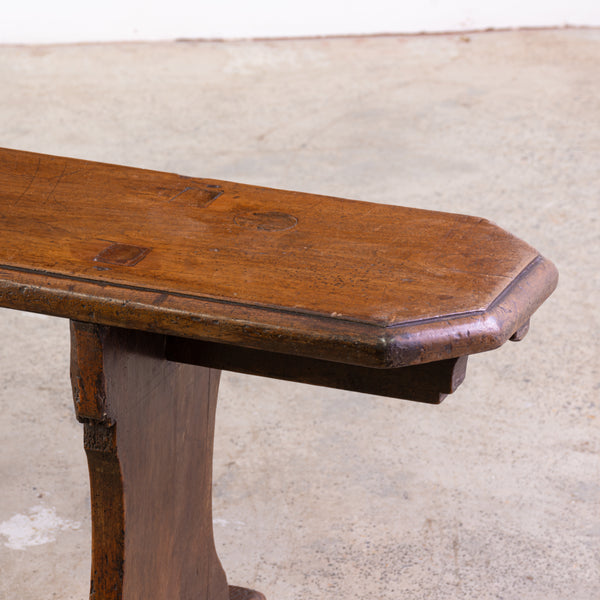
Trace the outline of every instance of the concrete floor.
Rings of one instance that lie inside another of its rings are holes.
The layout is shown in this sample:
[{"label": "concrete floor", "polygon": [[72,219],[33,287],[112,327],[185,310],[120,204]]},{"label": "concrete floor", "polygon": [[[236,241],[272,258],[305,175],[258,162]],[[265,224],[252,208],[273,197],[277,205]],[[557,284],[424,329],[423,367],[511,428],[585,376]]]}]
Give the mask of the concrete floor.
[{"label": "concrete floor", "polygon": [[[0,47],[0,143],[5,146],[353,198],[486,216],[527,241],[556,262],[562,276],[558,290],[536,315],[526,340],[471,359],[465,384],[439,407],[228,374],[223,379],[216,434],[214,509],[219,552],[231,582],[256,587],[273,600],[350,598],[411,599],[593,600],[600,597],[600,400],[598,298],[600,183],[600,30],[564,30],[456,35],[260,42],[119,44],[52,47]],[[68,325],[63,320],[0,310],[0,479],[0,598],[9,600],[84,599],[88,593],[90,528],[89,495],[81,427],[74,419],[68,377]]]}]

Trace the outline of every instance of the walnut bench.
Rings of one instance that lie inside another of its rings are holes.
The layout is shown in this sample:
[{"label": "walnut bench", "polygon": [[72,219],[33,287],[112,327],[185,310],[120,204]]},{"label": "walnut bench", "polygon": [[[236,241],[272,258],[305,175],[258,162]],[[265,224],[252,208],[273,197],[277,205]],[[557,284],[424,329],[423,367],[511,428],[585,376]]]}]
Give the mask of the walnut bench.
[{"label": "walnut bench", "polygon": [[72,332],[71,376],[77,417],[84,425],[84,443],[90,471],[92,511],[91,600],[261,600],[263,594],[229,585],[215,550],[212,528],[211,493],[213,431],[220,370],[228,370],[436,404],[463,382],[468,355],[496,348],[509,339],[520,340],[527,331],[530,316],[551,293],[557,282],[556,268],[533,248],[486,220],[467,216],[354,201],[43,155],[0,149],[0,306],[69,318]]}]

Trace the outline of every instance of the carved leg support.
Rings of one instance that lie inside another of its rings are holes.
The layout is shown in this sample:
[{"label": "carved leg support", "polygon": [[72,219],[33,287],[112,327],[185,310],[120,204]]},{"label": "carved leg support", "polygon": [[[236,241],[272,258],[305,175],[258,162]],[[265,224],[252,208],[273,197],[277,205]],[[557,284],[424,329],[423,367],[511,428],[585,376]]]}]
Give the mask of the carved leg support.
[{"label": "carved leg support", "polygon": [[165,360],[165,336],[122,329],[72,322],[71,375],[77,418],[84,423],[84,443],[89,465],[92,509],[92,547],[91,600],[264,600],[263,595],[241,588],[229,587],[214,546],[212,523],[212,456],[215,412],[220,371]]}]

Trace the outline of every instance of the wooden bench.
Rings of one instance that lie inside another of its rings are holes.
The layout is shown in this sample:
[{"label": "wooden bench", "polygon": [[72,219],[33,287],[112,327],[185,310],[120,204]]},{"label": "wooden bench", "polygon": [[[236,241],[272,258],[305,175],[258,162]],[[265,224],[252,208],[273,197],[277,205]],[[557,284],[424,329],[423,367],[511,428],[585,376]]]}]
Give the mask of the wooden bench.
[{"label": "wooden bench", "polygon": [[437,404],[463,382],[468,355],[497,348],[508,339],[522,339],[532,314],[552,292],[558,279],[555,267],[527,244],[482,218],[353,201],[9,150],[0,150],[0,306],[70,318],[72,335],[71,377],[77,418],[84,424],[84,443],[90,471],[92,507],[91,600],[193,600],[261,599],[260,593],[228,585],[213,543],[211,500],[213,430],[220,370],[228,370]]}]

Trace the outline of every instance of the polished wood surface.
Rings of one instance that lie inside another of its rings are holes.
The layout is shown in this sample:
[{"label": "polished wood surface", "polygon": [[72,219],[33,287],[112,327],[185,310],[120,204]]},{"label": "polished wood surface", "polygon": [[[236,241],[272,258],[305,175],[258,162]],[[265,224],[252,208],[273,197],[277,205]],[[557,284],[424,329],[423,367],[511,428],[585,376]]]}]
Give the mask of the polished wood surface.
[{"label": "polished wood surface", "polygon": [[397,367],[448,359],[495,348],[515,334],[556,286],[556,269],[528,245],[483,219],[465,216],[298,193],[9,150],[0,150],[0,305],[105,324],[370,367]]}]

